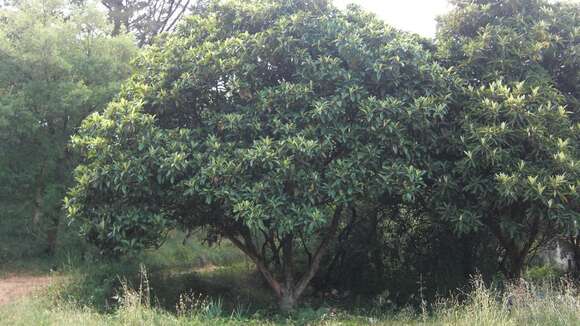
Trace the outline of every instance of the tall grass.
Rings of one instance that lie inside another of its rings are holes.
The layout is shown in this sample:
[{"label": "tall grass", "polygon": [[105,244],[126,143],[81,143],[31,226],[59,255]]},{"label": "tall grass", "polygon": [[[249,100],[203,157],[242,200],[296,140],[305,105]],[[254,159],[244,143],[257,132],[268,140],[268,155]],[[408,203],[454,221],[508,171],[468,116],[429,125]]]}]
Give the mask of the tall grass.
[{"label": "tall grass", "polygon": [[[342,310],[305,297],[304,302],[311,302],[290,316],[278,315],[269,290],[253,267],[229,242],[210,249],[194,241],[184,247],[178,234],[159,250],[117,261],[86,261],[80,263],[73,258],[62,260],[57,273],[57,280],[49,289],[34,296],[6,306],[0,306],[0,325],[236,325],[470,325],[580,325],[580,297],[578,289],[572,282],[564,281],[540,284],[523,282],[499,290],[486,286],[480,278],[475,278],[470,291],[459,298],[448,298],[432,303],[423,300],[422,292],[418,293],[422,303],[419,307],[396,308],[381,296],[360,308],[347,307]],[[545,270],[534,273],[544,275]]]},{"label": "tall grass", "polygon": [[578,289],[572,282],[564,279],[558,284],[548,283],[537,285],[523,281],[509,287],[500,294],[486,287],[480,279],[475,279],[474,288],[470,294],[466,303],[460,304],[455,300],[448,301],[440,306],[435,315],[435,320],[447,325],[580,325],[580,297]]},{"label": "tall grass", "polygon": [[[189,289],[193,288],[204,293],[211,294],[212,286],[207,282],[212,282],[210,275],[202,277],[205,272],[216,270],[216,274],[225,268],[231,270],[236,266],[246,266],[246,260],[241,252],[226,242],[218,246],[209,247],[202,245],[200,239],[192,239],[186,245],[182,244],[183,234],[174,234],[160,249],[147,251],[131,256],[123,257],[117,260],[112,260],[100,257],[82,256],[76,255],[69,259],[64,259],[52,263],[57,266],[58,274],[67,278],[68,282],[60,285],[61,289],[57,291],[60,301],[73,302],[77,305],[86,306],[103,312],[110,311],[116,307],[118,302],[114,298],[122,287],[121,281],[126,282],[129,287],[139,286],[140,266],[145,266],[150,275],[152,296],[156,298],[156,303],[164,308],[174,308],[179,294]],[[225,286],[221,285],[214,292],[223,292]],[[223,283],[223,279],[213,283]]]},{"label": "tall grass", "polygon": [[447,299],[433,304],[431,309],[404,309],[397,312],[385,312],[375,309],[373,313],[357,313],[328,308],[315,309],[309,308],[298,309],[292,316],[272,315],[252,312],[241,306],[232,310],[224,309],[223,300],[191,292],[182,294],[177,301],[174,313],[160,308],[151,296],[150,281],[146,272],[142,269],[139,286],[132,287],[124,281],[118,297],[118,306],[110,312],[99,312],[87,306],[80,306],[74,302],[64,301],[61,297],[52,295],[59,290],[54,288],[40,295],[11,305],[0,307],[0,325],[7,325],[322,325],[474,325],[580,325],[580,297],[578,289],[571,282],[563,281],[558,284],[536,285],[524,282],[511,286],[500,292],[487,287],[480,279],[476,278],[473,283],[473,289],[467,296],[466,300]]}]

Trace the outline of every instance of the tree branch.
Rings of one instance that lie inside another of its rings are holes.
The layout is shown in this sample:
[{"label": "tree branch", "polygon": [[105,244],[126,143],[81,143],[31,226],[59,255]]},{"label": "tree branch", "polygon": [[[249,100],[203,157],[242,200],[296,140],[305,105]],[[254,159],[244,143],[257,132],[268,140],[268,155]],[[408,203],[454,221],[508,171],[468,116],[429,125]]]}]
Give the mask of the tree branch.
[{"label": "tree branch", "polygon": [[324,237],[316,251],[311,264],[307,272],[305,273],[297,284],[294,293],[294,294],[297,299],[303,292],[310,281],[315,275],[319,268],[321,260],[323,256],[326,252],[331,240],[335,234],[337,230],[339,223],[342,211],[342,206],[338,206],[335,210],[333,218],[329,226],[326,236]]},{"label": "tree branch", "polygon": [[251,246],[246,243],[246,241],[242,242],[231,233],[226,233],[226,237],[237,247],[249,257],[254,263],[258,269],[262,274],[270,286],[278,297],[282,297],[282,288],[279,282],[275,279],[273,275],[268,269],[263,260],[255,250]]}]

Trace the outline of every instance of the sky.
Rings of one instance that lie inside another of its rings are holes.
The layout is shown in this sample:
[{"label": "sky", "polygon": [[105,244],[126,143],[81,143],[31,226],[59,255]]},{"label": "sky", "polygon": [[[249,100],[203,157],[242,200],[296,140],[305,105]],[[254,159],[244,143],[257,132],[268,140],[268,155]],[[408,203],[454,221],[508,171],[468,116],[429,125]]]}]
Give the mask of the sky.
[{"label": "sky", "polygon": [[451,8],[446,0],[333,0],[336,6],[340,8],[345,8],[347,4],[354,3],[376,14],[386,22],[395,27],[407,31],[414,32],[426,37],[435,37],[436,23],[435,18],[439,15],[446,13]]}]

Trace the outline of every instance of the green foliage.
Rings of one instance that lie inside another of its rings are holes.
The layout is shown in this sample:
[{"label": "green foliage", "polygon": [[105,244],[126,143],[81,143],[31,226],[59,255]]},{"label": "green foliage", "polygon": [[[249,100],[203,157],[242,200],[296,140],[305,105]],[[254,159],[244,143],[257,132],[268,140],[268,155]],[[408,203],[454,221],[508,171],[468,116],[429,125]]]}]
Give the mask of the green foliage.
[{"label": "green foliage", "polygon": [[439,31],[437,36],[439,57],[445,63],[455,69],[471,83],[483,84],[499,80],[510,83],[524,80],[544,86],[554,85],[567,99],[571,109],[578,106],[580,74],[580,63],[578,59],[580,6],[574,2],[548,2],[544,0],[484,0],[480,1],[466,0],[452,0],[456,8],[449,14],[439,19]]},{"label": "green foliage", "polygon": [[500,266],[509,278],[519,277],[527,255],[536,245],[556,232],[571,234],[578,232],[578,195],[580,165],[578,140],[577,97],[575,86],[578,82],[577,58],[574,54],[579,27],[577,5],[550,4],[543,1],[529,0],[512,0],[508,1],[456,1],[457,9],[441,20],[438,55],[447,65],[452,66],[466,82],[465,93],[455,96],[462,109],[448,116],[451,136],[447,149],[454,167],[439,174],[434,193],[443,216],[454,224],[459,233],[469,233],[484,226],[494,234],[503,249]]},{"label": "green foliage", "polygon": [[[369,216],[355,220],[342,231],[337,243],[324,267],[321,277],[312,283],[326,292],[336,288],[342,293],[350,293],[350,298],[363,297],[361,298],[375,297],[386,306],[386,302],[393,307],[420,306],[424,300],[431,302],[441,296],[445,297],[450,293],[466,288],[472,275],[480,272],[487,282],[497,269],[495,248],[488,245],[491,239],[484,231],[460,236],[453,231],[453,225],[437,219],[435,215],[419,210],[415,204],[415,209],[408,207],[398,207],[380,210],[377,216]],[[358,211],[361,215],[366,212]]]},{"label": "green foliage", "polygon": [[[392,292],[398,303],[407,303],[410,292],[430,296],[462,284],[477,267],[493,271],[489,252],[500,244],[499,267],[508,278],[519,278],[529,254],[553,235],[578,236],[579,228],[580,146],[578,42],[580,7],[573,3],[555,3],[538,0],[454,0],[455,10],[440,19],[438,38],[434,44],[396,30],[355,6],[342,13],[323,0],[215,1],[203,4],[170,35],[165,35],[139,55],[134,64],[135,73],[111,104],[122,80],[132,71],[127,64],[135,49],[129,37],[112,37],[104,16],[92,5],[69,5],[58,0],[24,1],[0,9],[0,239],[0,260],[35,254],[44,242],[53,253],[64,192],[71,183],[71,171],[78,158],[66,147],[70,137],[82,159],[65,204],[72,221],[103,255],[131,255],[98,270],[70,295],[107,301],[120,283],[116,275],[134,272],[139,258],[159,267],[195,268],[197,261],[236,261],[241,258],[227,250],[209,258],[175,247],[142,256],[135,252],[160,247],[174,228],[188,232],[204,228],[209,244],[227,238],[251,259],[285,307],[293,306],[322,264],[327,275],[315,279],[325,286],[355,289],[362,293]],[[211,293],[220,279],[239,280],[240,263],[210,281],[184,277],[166,287],[169,294],[199,281]],[[489,299],[481,321],[512,320]],[[304,310],[298,320],[323,318],[325,310]],[[221,315],[227,299],[205,309],[213,316]],[[449,323],[462,323],[464,312],[450,311]],[[336,246],[328,260],[321,259],[332,243]],[[529,273],[533,279],[546,273],[539,268]],[[247,292],[234,289],[227,296]],[[164,319],[147,309],[146,315]]]},{"label": "green foliage", "polygon": [[544,265],[536,266],[530,268],[526,270],[525,275],[525,279],[535,283],[548,282],[554,282],[560,279],[564,276],[562,272],[553,266],[548,264]]},{"label": "green foliage", "polygon": [[[12,7],[0,9],[0,153],[0,223],[15,223],[21,231],[20,238],[39,237],[42,244],[48,242],[49,251],[53,251],[64,192],[71,179],[70,172],[75,159],[67,147],[70,135],[75,131],[82,119],[92,112],[103,108],[119,88],[120,82],[130,74],[128,63],[136,48],[129,37],[110,38],[106,35],[108,27],[102,13],[91,3],[81,6],[72,6],[60,0],[45,1],[19,1]],[[11,253],[17,257],[21,253]]]},{"label": "green foliage", "polygon": [[[392,195],[410,203],[423,185],[423,171],[415,165],[428,160],[426,150],[434,141],[435,123],[445,115],[447,100],[454,82],[445,69],[437,65],[414,37],[396,31],[355,7],[342,14],[324,1],[214,2],[203,15],[194,15],[161,43],[148,49],[136,62],[138,72],[124,89],[121,98],[111,104],[105,112],[88,116],[72,141],[84,158],[76,173],[76,183],[67,200],[69,216],[82,223],[84,234],[108,253],[155,246],[168,229],[176,226],[186,229],[207,226],[215,235],[227,237],[253,259],[279,296],[303,291],[341,220],[343,209],[360,199],[377,200]],[[293,280],[294,250],[300,242],[314,252],[309,269],[296,284]],[[286,285],[293,284],[291,289],[279,290],[268,266],[271,262],[285,269]]]},{"label": "green foliage", "polygon": [[[172,234],[167,242],[157,250],[151,250],[113,259],[104,258],[97,255],[90,256],[87,252],[84,257],[73,257],[68,260],[60,260],[53,264],[52,268],[65,275],[68,280],[59,286],[56,300],[75,303],[81,306],[86,306],[99,311],[111,311],[119,306],[118,294],[123,291],[123,286],[138,287],[143,277],[142,272],[146,270],[151,295],[162,308],[174,311],[180,295],[193,292],[221,296],[223,291],[228,291],[226,284],[233,287],[241,282],[230,279],[223,274],[206,275],[202,272],[206,269],[211,271],[218,266],[225,271],[235,273],[238,279],[247,269],[240,271],[237,267],[245,261],[242,253],[230,244],[211,247],[201,245],[202,237],[196,236],[187,244],[182,243],[183,234]],[[232,305],[232,301],[235,296],[227,301],[228,307]],[[213,281],[214,277],[220,281]]]},{"label": "green foliage", "polygon": [[[352,12],[346,16],[332,10],[312,9],[305,11],[299,10],[300,1],[283,5],[255,5],[229,4],[205,18],[194,16],[171,38],[139,59],[140,72],[124,90],[124,98],[114,103],[101,115],[93,115],[85,121],[73,144],[81,150],[87,163],[78,168],[77,187],[72,191],[71,216],[90,216],[106,210],[101,204],[113,203],[127,207],[134,203],[140,212],[134,217],[128,208],[126,220],[137,219],[147,208],[154,212],[146,220],[155,223],[163,220],[159,214],[173,215],[172,219],[199,220],[203,224],[222,223],[216,215],[206,222],[193,214],[204,214],[203,205],[214,215],[220,214],[213,205],[220,206],[225,219],[240,219],[253,230],[272,226],[282,235],[294,232],[296,228],[316,229],[328,221],[334,207],[346,204],[359,194],[407,191],[410,200],[422,175],[394,153],[410,155],[401,120],[393,118],[405,115],[425,124],[430,116],[444,113],[444,103],[437,96],[448,91],[441,82],[432,90],[419,83],[422,75],[443,78],[445,72],[437,67],[412,39],[397,34],[373,19],[365,27]],[[154,206],[169,205],[164,193],[153,192],[153,187],[180,197],[169,212]],[[245,21],[235,31],[229,31],[228,26],[236,26],[231,19]],[[142,199],[160,195],[158,202],[147,204]],[[396,158],[390,162],[379,162],[387,153]],[[246,11],[262,9],[267,12],[254,13],[248,20]],[[274,15],[277,24],[268,24],[268,15]],[[399,179],[403,179],[408,185],[398,186]],[[407,87],[395,87],[406,81]]]},{"label": "green foliage", "polygon": [[[527,212],[529,219],[541,218],[555,220],[571,229],[579,215],[567,204],[574,203],[577,198],[578,176],[578,149],[574,141],[577,126],[573,124],[564,106],[558,104],[558,98],[554,96],[553,90],[545,89],[542,93],[539,88],[529,89],[523,82],[511,88],[499,82],[486,87],[469,90],[473,96],[473,100],[466,103],[466,108],[460,118],[461,126],[459,147],[464,150],[464,158],[457,163],[456,182],[461,182],[464,196],[471,197],[475,208],[448,215],[457,217],[457,227],[459,232],[467,232],[481,225],[480,219],[490,214],[505,215],[508,219],[510,213],[503,211],[513,205],[520,205],[520,211],[514,214]],[[506,220],[499,223],[511,234],[517,233],[517,226],[507,225],[510,221]],[[443,187],[450,185],[453,181],[444,180]]]}]

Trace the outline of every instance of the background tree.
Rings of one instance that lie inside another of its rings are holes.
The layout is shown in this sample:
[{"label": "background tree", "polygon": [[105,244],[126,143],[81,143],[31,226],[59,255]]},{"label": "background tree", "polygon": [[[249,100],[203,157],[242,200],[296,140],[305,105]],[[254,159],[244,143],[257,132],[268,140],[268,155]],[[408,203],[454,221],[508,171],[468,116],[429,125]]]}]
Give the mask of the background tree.
[{"label": "background tree", "polygon": [[456,156],[451,171],[440,176],[434,199],[440,203],[448,203],[442,207],[443,214],[454,223],[459,232],[469,232],[483,225],[495,236],[501,247],[500,266],[508,278],[519,278],[526,258],[542,241],[553,237],[554,233],[567,234],[577,232],[578,212],[579,163],[578,154],[578,58],[579,6],[575,4],[553,4],[536,0],[507,0],[503,1],[453,1],[457,9],[441,19],[438,35],[438,55],[443,62],[458,72],[466,81],[462,109],[449,117],[452,137],[448,145],[450,157]]},{"label": "background tree", "polygon": [[[10,8],[0,11],[0,154],[0,220],[4,247],[10,243],[7,239],[16,239],[20,242],[30,238],[32,231],[39,236],[47,251],[53,254],[55,247],[63,197],[70,180],[74,158],[67,148],[68,139],[86,115],[104,107],[118,89],[121,81],[131,73],[128,63],[135,50],[129,37],[110,37],[104,15],[92,5],[72,7],[61,1],[20,1]],[[4,253],[17,256],[22,253]]]},{"label": "background tree", "polygon": [[216,2],[210,4],[206,13],[189,17],[174,36],[151,48],[137,60],[138,72],[124,90],[121,99],[111,104],[103,114],[94,114],[85,120],[73,143],[82,153],[84,163],[77,168],[76,183],[67,201],[70,216],[83,222],[83,233],[107,252],[155,246],[170,227],[186,228],[205,227],[215,239],[226,237],[252,259],[278,298],[281,309],[291,310],[319,268],[320,262],[344,218],[358,199],[373,201],[389,195],[410,202],[423,183],[423,172],[416,168],[410,158],[425,152],[411,135],[427,132],[444,114],[452,80],[444,69],[432,62],[431,57],[414,37],[395,31],[374,17],[354,8],[343,14],[324,1],[245,1]]},{"label": "background tree", "polygon": [[[118,35],[124,31],[134,33],[137,39],[139,46],[150,44],[155,36],[172,30],[183,15],[190,7],[191,0],[101,0],[101,2],[106,8],[108,12],[108,16],[113,25],[112,36]],[[202,1],[197,1],[196,4],[203,6]]]}]

